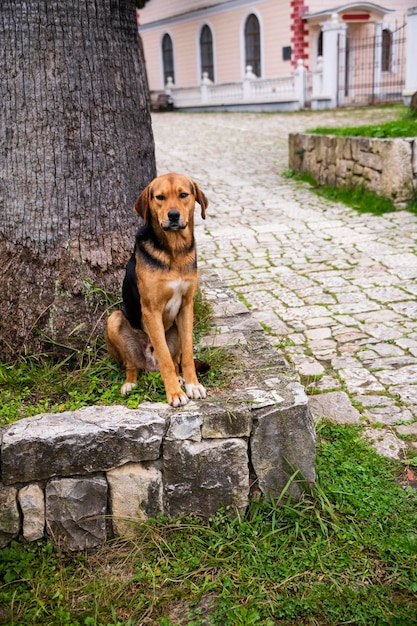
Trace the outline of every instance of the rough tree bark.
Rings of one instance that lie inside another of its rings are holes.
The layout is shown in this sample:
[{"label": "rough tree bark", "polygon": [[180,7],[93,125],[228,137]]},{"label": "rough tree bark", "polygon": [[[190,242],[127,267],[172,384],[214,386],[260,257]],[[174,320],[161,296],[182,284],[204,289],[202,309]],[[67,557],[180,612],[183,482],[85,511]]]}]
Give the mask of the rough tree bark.
[{"label": "rough tree bark", "polygon": [[0,359],[11,359],[26,351],[33,353],[55,345],[77,345],[96,332],[100,316],[99,289],[115,292],[120,288],[124,266],[132,250],[136,222],[132,209],[134,199],[156,173],[147,81],[142,49],[137,32],[134,0],[1,0],[0,7],[0,324]]}]

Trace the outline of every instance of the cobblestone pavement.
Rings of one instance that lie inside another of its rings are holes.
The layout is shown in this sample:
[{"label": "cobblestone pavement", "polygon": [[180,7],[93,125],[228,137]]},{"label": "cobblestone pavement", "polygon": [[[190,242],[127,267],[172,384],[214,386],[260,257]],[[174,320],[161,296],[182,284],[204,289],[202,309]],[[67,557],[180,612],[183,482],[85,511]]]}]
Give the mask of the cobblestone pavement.
[{"label": "cobblestone pavement", "polygon": [[305,185],[283,175],[288,169],[287,134],[318,126],[356,125],[389,119],[398,114],[392,109],[360,109],[331,112],[277,114],[225,113],[177,113],[155,114],[153,120],[158,172],[179,171],[195,179],[209,198],[210,203],[205,223],[197,216],[196,225],[200,267],[214,267],[224,282],[234,289],[265,329],[272,343],[280,348],[298,372],[311,398],[312,411],[345,422],[363,423],[366,433],[381,453],[396,458],[404,454],[405,444],[417,451],[417,216],[403,210],[381,216],[361,215],[346,206],[320,198]]}]

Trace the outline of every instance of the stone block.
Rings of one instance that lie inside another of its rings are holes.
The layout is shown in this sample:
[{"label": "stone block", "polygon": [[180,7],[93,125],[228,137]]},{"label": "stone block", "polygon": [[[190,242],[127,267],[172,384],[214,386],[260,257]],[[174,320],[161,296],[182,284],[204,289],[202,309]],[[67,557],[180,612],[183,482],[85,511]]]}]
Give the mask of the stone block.
[{"label": "stone block", "polygon": [[344,138],[343,147],[343,158],[346,160],[351,161],[352,159],[352,150],[350,138]]},{"label": "stone block", "polygon": [[382,171],[382,167],[383,165],[381,156],[372,152],[367,152],[359,151],[359,164],[367,168],[374,169],[372,170]]},{"label": "stone block", "polygon": [[164,494],[164,508],[166,513],[173,516],[184,514],[193,514],[200,515],[206,518],[218,511],[220,507],[227,506],[243,511],[247,506],[249,494],[249,466],[247,442],[240,439],[221,439],[217,440],[203,440],[202,442],[178,441],[165,442],[163,456]]},{"label": "stone block", "polygon": [[173,412],[170,418],[170,422],[166,436],[166,440],[184,440],[201,441],[202,436],[201,431],[201,427],[203,423],[203,416],[198,411],[186,410],[191,406],[189,402],[187,409],[179,411]]},{"label": "stone block", "polygon": [[250,443],[252,464],[261,490],[268,499],[278,499],[287,486],[286,494],[296,499],[300,498],[306,483],[311,483],[315,481],[315,433],[313,421],[308,405],[308,400],[301,383],[289,383],[286,390],[291,392],[291,400],[286,399],[280,404],[266,406],[254,412],[254,425]]},{"label": "stone block", "polygon": [[412,197],[413,189],[413,173],[411,145],[410,141],[406,139],[397,139],[391,141],[387,140],[383,140],[381,155],[384,165],[381,180],[381,189],[380,193],[392,199],[396,202],[405,201]]},{"label": "stone block", "polygon": [[19,503],[22,511],[23,519],[23,535],[26,540],[31,541],[37,540],[43,538],[45,527],[45,502],[44,493],[40,486],[35,484],[31,484],[26,486],[19,490],[18,497]]},{"label": "stone block", "polygon": [[85,475],[94,472],[105,471],[129,462],[137,462],[158,459],[166,424],[165,420],[156,413],[140,410],[131,410],[121,406],[99,407],[95,406],[58,414],[43,414],[21,420],[4,430],[1,459],[3,482],[7,484],[22,482],[38,481],[56,476]]},{"label": "stone block", "polygon": [[252,426],[252,416],[249,408],[245,405],[243,396],[239,401],[234,398],[229,398],[229,402],[222,403],[206,402],[202,408],[203,416],[202,435],[204,439],[217,439],[241,437],[249,437]]},{"label": "stone block", "polygon": [[88,477],[52,479],[46,486],[45,492],[46,512],[46,525],[48,533],[52,538],[55,544],[60,545],[67,549],[75,551],[90,549],[102,544],[107,539],[106,522],[108,485],[105,478],[101,476]]},{"label": "stone block", "polygon": [[13,487],[4,485],[0,482],[0,548],[4,547],[19,534],[20,528],[20,517],[17,502],[17,489]]},{"label": "stone block", "polygon": [[162,474],[156,467],[133,463],[129,463],[121,467],[107,472],[110,495],[110,508],[114,535],[125,536],[136,534],[135,522],[159,515],[163,512],[163,501]]}]

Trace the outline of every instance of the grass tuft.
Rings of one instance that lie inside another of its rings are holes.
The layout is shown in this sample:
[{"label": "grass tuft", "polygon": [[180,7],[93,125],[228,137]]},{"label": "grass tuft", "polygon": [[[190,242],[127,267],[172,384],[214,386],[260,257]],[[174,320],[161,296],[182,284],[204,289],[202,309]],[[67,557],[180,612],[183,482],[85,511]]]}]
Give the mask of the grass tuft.
[{"label": "grass tuft", "polygon": [[330,134],[340,136],[358,136],[380,138],[413,137],[417,136],[417,119],[413,118],[408,114],[397,120],[375,125],[366,125],[355,127],[344,127],[340,128],[324,127],[317,127],[306,132],[317,134]]},{"label": "grass tuft", "polygon": [[[291,169],[284,174],[288,178],[292,178],[309,184],[317,195],[336,202],[341,202],[362,214],[370,213],[376,215],[381,215],[398,210],[389,198],[379,195],[372,190],[368,190],[361,186],[347,187],[349,186],[337,187],[333,187],[326,185],[321,185],[316,181],[312,175],[308,173],[300,174],[294,173]],[[414,212],[415,207],[412,201],[407,209]]]}]

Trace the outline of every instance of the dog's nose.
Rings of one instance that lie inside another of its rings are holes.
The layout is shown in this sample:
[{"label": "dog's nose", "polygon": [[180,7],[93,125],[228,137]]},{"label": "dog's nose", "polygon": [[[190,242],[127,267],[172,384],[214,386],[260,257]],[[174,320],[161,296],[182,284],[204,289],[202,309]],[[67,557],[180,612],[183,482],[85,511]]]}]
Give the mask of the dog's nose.
[{"label": "dog's nose", "polygon": [[180,218],[180,213],[178,210],[174,209],[173,209],[168,212],[168,217],[171,223],[178,223]]}]

